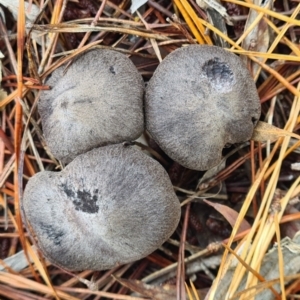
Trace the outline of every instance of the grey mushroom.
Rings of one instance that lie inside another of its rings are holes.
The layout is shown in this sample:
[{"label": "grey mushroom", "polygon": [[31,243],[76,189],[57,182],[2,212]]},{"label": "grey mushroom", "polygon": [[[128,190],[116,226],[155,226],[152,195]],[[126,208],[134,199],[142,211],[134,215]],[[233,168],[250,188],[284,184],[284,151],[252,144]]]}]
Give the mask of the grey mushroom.
[{"label": "grey mushroom", "polygon": [[48,146],[55,157],[66,163],[70,162],[78,155],[100,146],[134,140],[140,136],[144,129],[143,102],[144,82],[133,63],[124,55],[115,51],[103,49],[94,49],[78,57],[68,68],[64,65],[55,70],[45,82],[51,89],[42,92],[38,105],[38,109],[41,116],[44,135]]},{"label": "grey mushroom", "polygon": [[97,270],[108,269],[118,265],[134,261],[146,256],[155,250],[170,237],[176,228],[180,217],[180,205],[167,174],[161,165],[150,157],[132,146],[124,146],[119,144],[94,149],[84,154],[80,155],[60,172],[54,172],[46,171],[38,173],[29,180],[25,190],[22,202],[22,210],[28,230],[35,239],[36,244],[49,261],[68,270],[76,271],[88,269]]},{"label": "grey mushroom", "polygon": [[250,139],[254,128],[260,118],[260,103],[255,84],[249,72],[239,57],[219,47],[203,45],[193,45],[175,50],[164,59],[157,68],[146,89],[145,102],[145,111],[146,129],[158,144],[171,158],[187,168],[198,170],[207,170],[217,165],[222,160],[222,150],[225,145],[244,142]]}]

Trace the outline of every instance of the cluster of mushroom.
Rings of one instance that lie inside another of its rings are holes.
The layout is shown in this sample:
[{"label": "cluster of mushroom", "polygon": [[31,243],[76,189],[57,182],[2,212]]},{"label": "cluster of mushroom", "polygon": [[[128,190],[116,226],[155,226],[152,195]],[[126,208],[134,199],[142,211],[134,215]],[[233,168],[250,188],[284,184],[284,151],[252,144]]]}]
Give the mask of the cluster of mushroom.
[{"label": "cluster of mushroom", "polygon": [[148,132],[164,151],[174,160],[189,168],[200,170],[211,168],[221,160],[221,151],[226,144],[242,142],[249,139],[260,114],[260,107],[255,85],[249,73],[238,57],[218,47],[193,45],[176,50],[166,57],[158,67],[147,86],[144,100],[144,83],[136,68],[127,57],[115,51],[94,48],[81,56],[67,69],[63,66],[54,71],[45,83],[52,89],[42,93],[38,107],[47,144],[55,157],[68,164],[61,172],[44,171],[37,174],[30,179],[26,187],[22,201],[22,209],[26,225],[38,247],[52,263],[69,270],[82,270],[87,269],[100,270],[135,261],[150,254],[169,238],[176,228],[180,217],[180,205],[167,174],[159,163],[134,147],[121,142],[133,141],[144,132],[144,117]]}]

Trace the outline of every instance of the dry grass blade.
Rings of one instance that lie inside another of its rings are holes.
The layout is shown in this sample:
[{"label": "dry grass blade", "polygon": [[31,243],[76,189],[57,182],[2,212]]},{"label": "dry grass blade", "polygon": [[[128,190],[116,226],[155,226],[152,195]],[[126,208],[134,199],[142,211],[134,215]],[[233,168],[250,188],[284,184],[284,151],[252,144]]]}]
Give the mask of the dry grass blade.
[{"label": "dry grass blade", "polygon": [[[28,260],[29,260],[27,251],[27,247],[23,229],[20,207],[20,200],[22,193],[22,172],[21,148],[22,120],[22,107],[20,101],[21,101],[23,85],[23,74],[22,70],[23,64],[23,56],[25,41],[25,10],[24,1],[21,1],[19,7],[17,27],[18,28],[17,41],[18,48],[17,53],[17,65],[18,67],[16,77],[17,75],[17,95],[16,99],[15,120],[15,134],[14,138],[15,154],[15,160],[14,183],[14,206],[16,217],[16,222],[15,226],[19,233],[19,237],[23,247]],[[37,276],[33,268],[30,264],[31,272],[37,280]]]},{"label": "dry grass blade", "polygon": [[200,21],[199,17],[196,14],[190,5],[187,0],[178,0],[182,3],[181,4],[189,15],[195,24],[202,37],[206,44],[212,45],[212,42],[210,37],[206,34],[205,29],[201,22]]},{"label": "dry grass blade", "polygon": [[[274,148],[272,152],[265,162],[262,169],[253,183],[248,193],[243,206],[241,210],[228,242],[228,246],[231,246],[238,229],[245,215],[248,210],[255,193],[256,192],[263,177],[263,175],[266,171],[277,148]],[[227,262],[228,249],[224,253],[222,261],[220,268],[221,272],[219,272],[216,280],[210,292],[209,299],[213,299],[217,289],[220,280],[224,275],[229,266]],[[256,217],[256,222],[252,226],[252,228],[248,234],[245,239],[245,244],[244,249],[248,249],[250,247],[250,243],[255,232],[259,221],[261,213],[259,211]],[[246,250],[244,250],[241,256],[242,260],[246,252]]]},{"label": "dry grass blade", "polygon": [[[105,292],[99,291],[92,291],[87,289],[79,288],[75,288],[59,287],[55,287],[59,290],[61,290],[68,291],[74,293],[74,292],[81,293],[85,295],[94,295],[107,298],[109,299],[124,300],[147,300],[147,298],[136,297],[123,295],[117,295],[119,294]],[[70,300],[77,300],[82,298],[74,298]]]},{"label": "dry grass blade", "polygon": [[[270,35],[268,27],[266,22],[263,13],[257,13],[255,10],[251,9],[249,13],[244,32],[240,39],[242,42],[242,46],[244,49],[255,50],[260,52],[264,52],[268,50],[269,43],[270,39]],[[260,67],[256,64],[251,64],[251,60],[248,60],[245,56],[244,60],[248,66],[249,70],[251,70],[252,74],[256,74]],[[270,9],[272,2],[270,1],[266,1],[254,0],[254,4]],[[260,58],[261,62],[263,60]]]},{"label": "dry grass blade", "polygon": [[[253,269],[242,260],[237,253],[227,246],[228,245],[223,244],[224,247],[240,262],[240,264],[244,266],[247,271],[252,273],[253,275],[257,277],[257,279],[261,282],[266,282],[266,281],[258,272]],[[270,288],[275,297],[280,297],[280,296],[271,286]]]},{"label": "dry grass blade", "polygon": [[53,25],[33,25],[33,29],[37,31],[52,33],[69,33],[92,32],[114,32],[139,36],[146,38],[152,38],[158,40],[168,40],[168,36],[172,36],[174,34],[163,35],[156,33],[151,32],[146,30],[125,28],[120,26],[113,26],[109,27],[99,26],[84,25],[76,24],[64,24],[62,23],[58,25],[57,24]]},{"label": "dry grass blade", "polygon": [[194,298],[192,294],[190,289],[186,283],[185,281],[185,287],[188,297],[188,299],[193,300]]},{"label": "dry grass blade", "polygon": [[281,239],[280,231],[278,219],[278,214],[279,213],[275,212],[274,219],[275,227],[276,237],[279,242],[278,249],[279,268],[280,272],[279,271],[280,277],[280,285],[282,293],[281,296],[283,297],[280,299],[286,300],[285,286],[284,273],[284,265],[283,267],[284,262],[283,257],[281,245],[280,243]]},{"label": "dry grass blade", "polygon": [[190,289],[186,282],[185,284],[185,288],[188,294],[189,298],[189,300],[200,300],[200,298],[194,285],[192,281],[190,279],[190,281],[191,288]]},{"label": "dry grass blade", "polygon": [[196,300],[201,300],[196,290],[195,286],[191,280],[190,282],[190,286],[191,284],[192,289],[195,299]]},{"label": "dry grass blade", "polygon": [[[18,92],[19,94],[18,90],[16,90],[13,92],[5,98],[0,102],[0,110],[2,107],[2,109],[17,97]],[[28,93],[28,88],[27,88],[23,86],[22,91],[22,96],[23,98],[26,94],[27,91]],[[25,85],[30,85],[33,83],[28,82],[23,85],[27,86]]]},{"label": "dry grass blade", "polygon": [[262,7],[255,5],[251,3],[244,2],[237,0],[224,0],[224,2],[228,2],[254,9],[255,10],[266,14],[270,16],[278,19],[287,23],[287,24],[299,26],[300,25],[300,21],[297,20],[291,17],[287,17],[281,14],[277,13],[272,10]]},{"label": "dry grass blade", "polygon": [[257,57],[269,59],[275,59],[281,61],[289,61],[294,62],[292,61],[299,62],[300,60],[299,56],[293,55],[286,55],[274,53],[266,53],[251,51],[242,50],[230,49],[231,52],[238,54],[255,56]]},{"label": "dry grass blade", "polygon": [[[273,220],[274,216],[269,214],[269,211],[272,201],[283,157],[288,145],[289,137],[285,137],[282,144],[280,152],[280,156],[270,179],[270,182],[266,190],[256,219],[248,236],[244,238],[246,245],[242,251],[241,258],[255,270],[258,270],[263,257],[267,250],[269,244],[275,232],[275,229]],[[234,274],[233,280],[228,292],[229,297],[233,296],[237,289],[246,270],[242,268],[242,265],[238,265]],[[295,97],[289,120],[286,127],[287,129],[292,130],[296,123],[300,107],[300,102],[298,97]],[[300,182],[300,177],[294,183],[291,188],[281,202],[281,210],[279,214],[279,219],[281,217],[289,199],[294,190]],[[246,288],[248,288],[257,284],[257,278],[249,274],[247,279]],[[264,170],[261,171],[256,180],[257,184],[258,184],[257,180],[262,178],[262,174],[266,171],[265,167],[269,165],[269,158],[273,155],[270,155],[267,159],[264,165]],[[246,293],[240,299],[246,299],[251,295]],[[256,230],[257,230],[255,238],[250,246],[250,242]],[[253,193],[251,196],[252,188],[247,195],[252,197]],[[258,219],[262,223],[258,225]],[[213,290],[214,293],[217,286],[217,284]],[[236,225],[233,231],[235,233]],[[242,210],[240,216],[241,218],[243,209]],[[229,245],[232,243],[229,240]],[[222,261],[225,265],[225,260]],[[244,206],[247,202],[246,199]]]},{"label": "dry grass blade", "polygon": [[[248,289],[246,289],[240,292],[237,292],[234,296],[229,299],[231,300],[237,300],[246,292],[250,294],[252,296],[250,297],[255,297],[257,294],[275,284],[279,282],[280,279],[277,278],[277,279],[270,280],[262,283],[260,283],[255,286]],[[286,280],[290,280],[299,278],[299,274],[295,274],[295,275],[286,276]]]},{"label": "dry grass blade", "polygon": [[[35,251],[33,251],[28,240],[24,236],[24,250],[26,249],[26,252],[24,251],[25,252],[27,260],[29,260],[29,256],[31,257],[37,268],[47,284],[50,286],[54,294],[55,296],[56,294],[56,293],[49,279],[48,275],[45,270],[44,266],[41,264],[41,260],[40,259],[37,255]],[[15,227],[16,229],[17,227],[17,223],[13,215],[9,209],[8,210],[8,214]],[[5,204],[3,198],[2,198],[0,194],[0,203],[4,208]],[[36,277],[37,279],[35,272],[34,270],[35,279]],[[31,266],[30,262],[29,265]]]},{"label": "dry grass blade", "polygon": [[193,22],[192,19],[185,9],[180,0],[174,0],[174,2],[178,8],[184,19],[188,25],[194,36],[199,44],[204,44],[204,41],[201,35],[196,27]]},{"label": "dry grass blade", "polygon": [[59,291],[54,291],[54,289],[48,287],[42,284],[35,281],[24,278],[18,275],[0,272],[0,282],[2,282],[6,284],[11,286],[33,291],[42,293],[46,294],[50,294],[54,296],[57,294],[57,299],[74,300],[78,300],[78,298],[70,296],[63,292]]},{"label": "dry grass blade", "polygon": [[[276,48],[278,44],[281,40],[284,35],[290,26],[288,23],[286,24],[285,24],[281,31],[278,33],[276,38],[273,42],[271,46],[270,46],[268,50],[268,54],[273,52],[275,48]],[[295,19],[298,14],[300,10],[300,5],[298,5],[292,15],[291,18]],[[258,69],[255,75],[255,78],[258,78],[259,73],[260,69]],[[268,59],[266,58],[262,61],[264,62]],[[299,53],[298,50],[296,53],[300,54]]]}]

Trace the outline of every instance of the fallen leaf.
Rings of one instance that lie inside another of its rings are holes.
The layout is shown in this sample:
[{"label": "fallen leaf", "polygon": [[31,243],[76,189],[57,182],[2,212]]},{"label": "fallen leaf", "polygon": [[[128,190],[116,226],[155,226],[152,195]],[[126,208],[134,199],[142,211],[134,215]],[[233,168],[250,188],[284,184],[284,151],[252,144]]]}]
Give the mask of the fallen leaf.
[{"label": "fallen leaf", "polygon": [[251,139],[258,142],[265,142],[269,140],[274,141],[278,140],[278,138],[286,136],[290,136],[300,140],[300,136],[282,129],[278,128],[277,127],[267,123],[259,121],[257,125],[254,129],[253,135],[252,135]]},{"label": "fallen leaf", "polygon": [[[204,199],[203,201],[214,208],[215,209],[221,214],[223,215],[225,219],[229,222],[232,227],[234,227],[235,224],[238,217],[239,213],[227,206],[217,203],[212,202]],[[251,228],[251,226],[246,220],[242,220],[242,221],[239,228],[237,232],[238,233],[242,232]]]}]

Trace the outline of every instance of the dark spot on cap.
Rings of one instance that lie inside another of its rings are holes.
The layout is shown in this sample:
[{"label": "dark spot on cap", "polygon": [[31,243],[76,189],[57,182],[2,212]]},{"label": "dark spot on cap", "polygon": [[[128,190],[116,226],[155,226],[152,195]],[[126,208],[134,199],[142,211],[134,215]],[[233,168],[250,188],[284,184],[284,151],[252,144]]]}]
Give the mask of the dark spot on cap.
[{"label": "dark spot on cap", "polygon": [[74,198],[75,196],[75,192],[66,185],[63,184],[61,187],[63,188],[63,190],[67,196],[71,198],[71,197]]},{"label": "dark spot on cap", "polygon": [[75,209],[79,211],[82,211],[88,213],[97,213],[99,209],[99,207],[97,204],[97,196],[95,195],[92,196],[90,192],[88,191],[82,190],[84,191],[77,191],[77,199],[73,200],[73,204],[75,205]]},{"label": "dark spot on cap", "polygon": [[60,246],[62,240],[64,235],[64,231],[54,226],[40,222],[40,226],[39,224],[40,229],[44,232],[48,239],[50,239],[56,246]]},{"label": "dark spot on cap", "polygon": [[62,102],[61,104],[61,108],[67,109],[68,105],[68,103],[66,102]]},{"label": "dark spot on cap", "polygon": [[110,72],[115,75],[116,74],[115,70],[113,66],[110,66],[109,69]]},{"label": "dark spot on cap", "polygon": [[209,60],[204,64],[203,69],[204,72],[207,76],[212,85],[216,88],[221,88],[225,85],[227,87],[231,86],[233,84],[234,78],[233,72],[227,63],[220,61],[220,59],[216,57],[210,60]]}]

